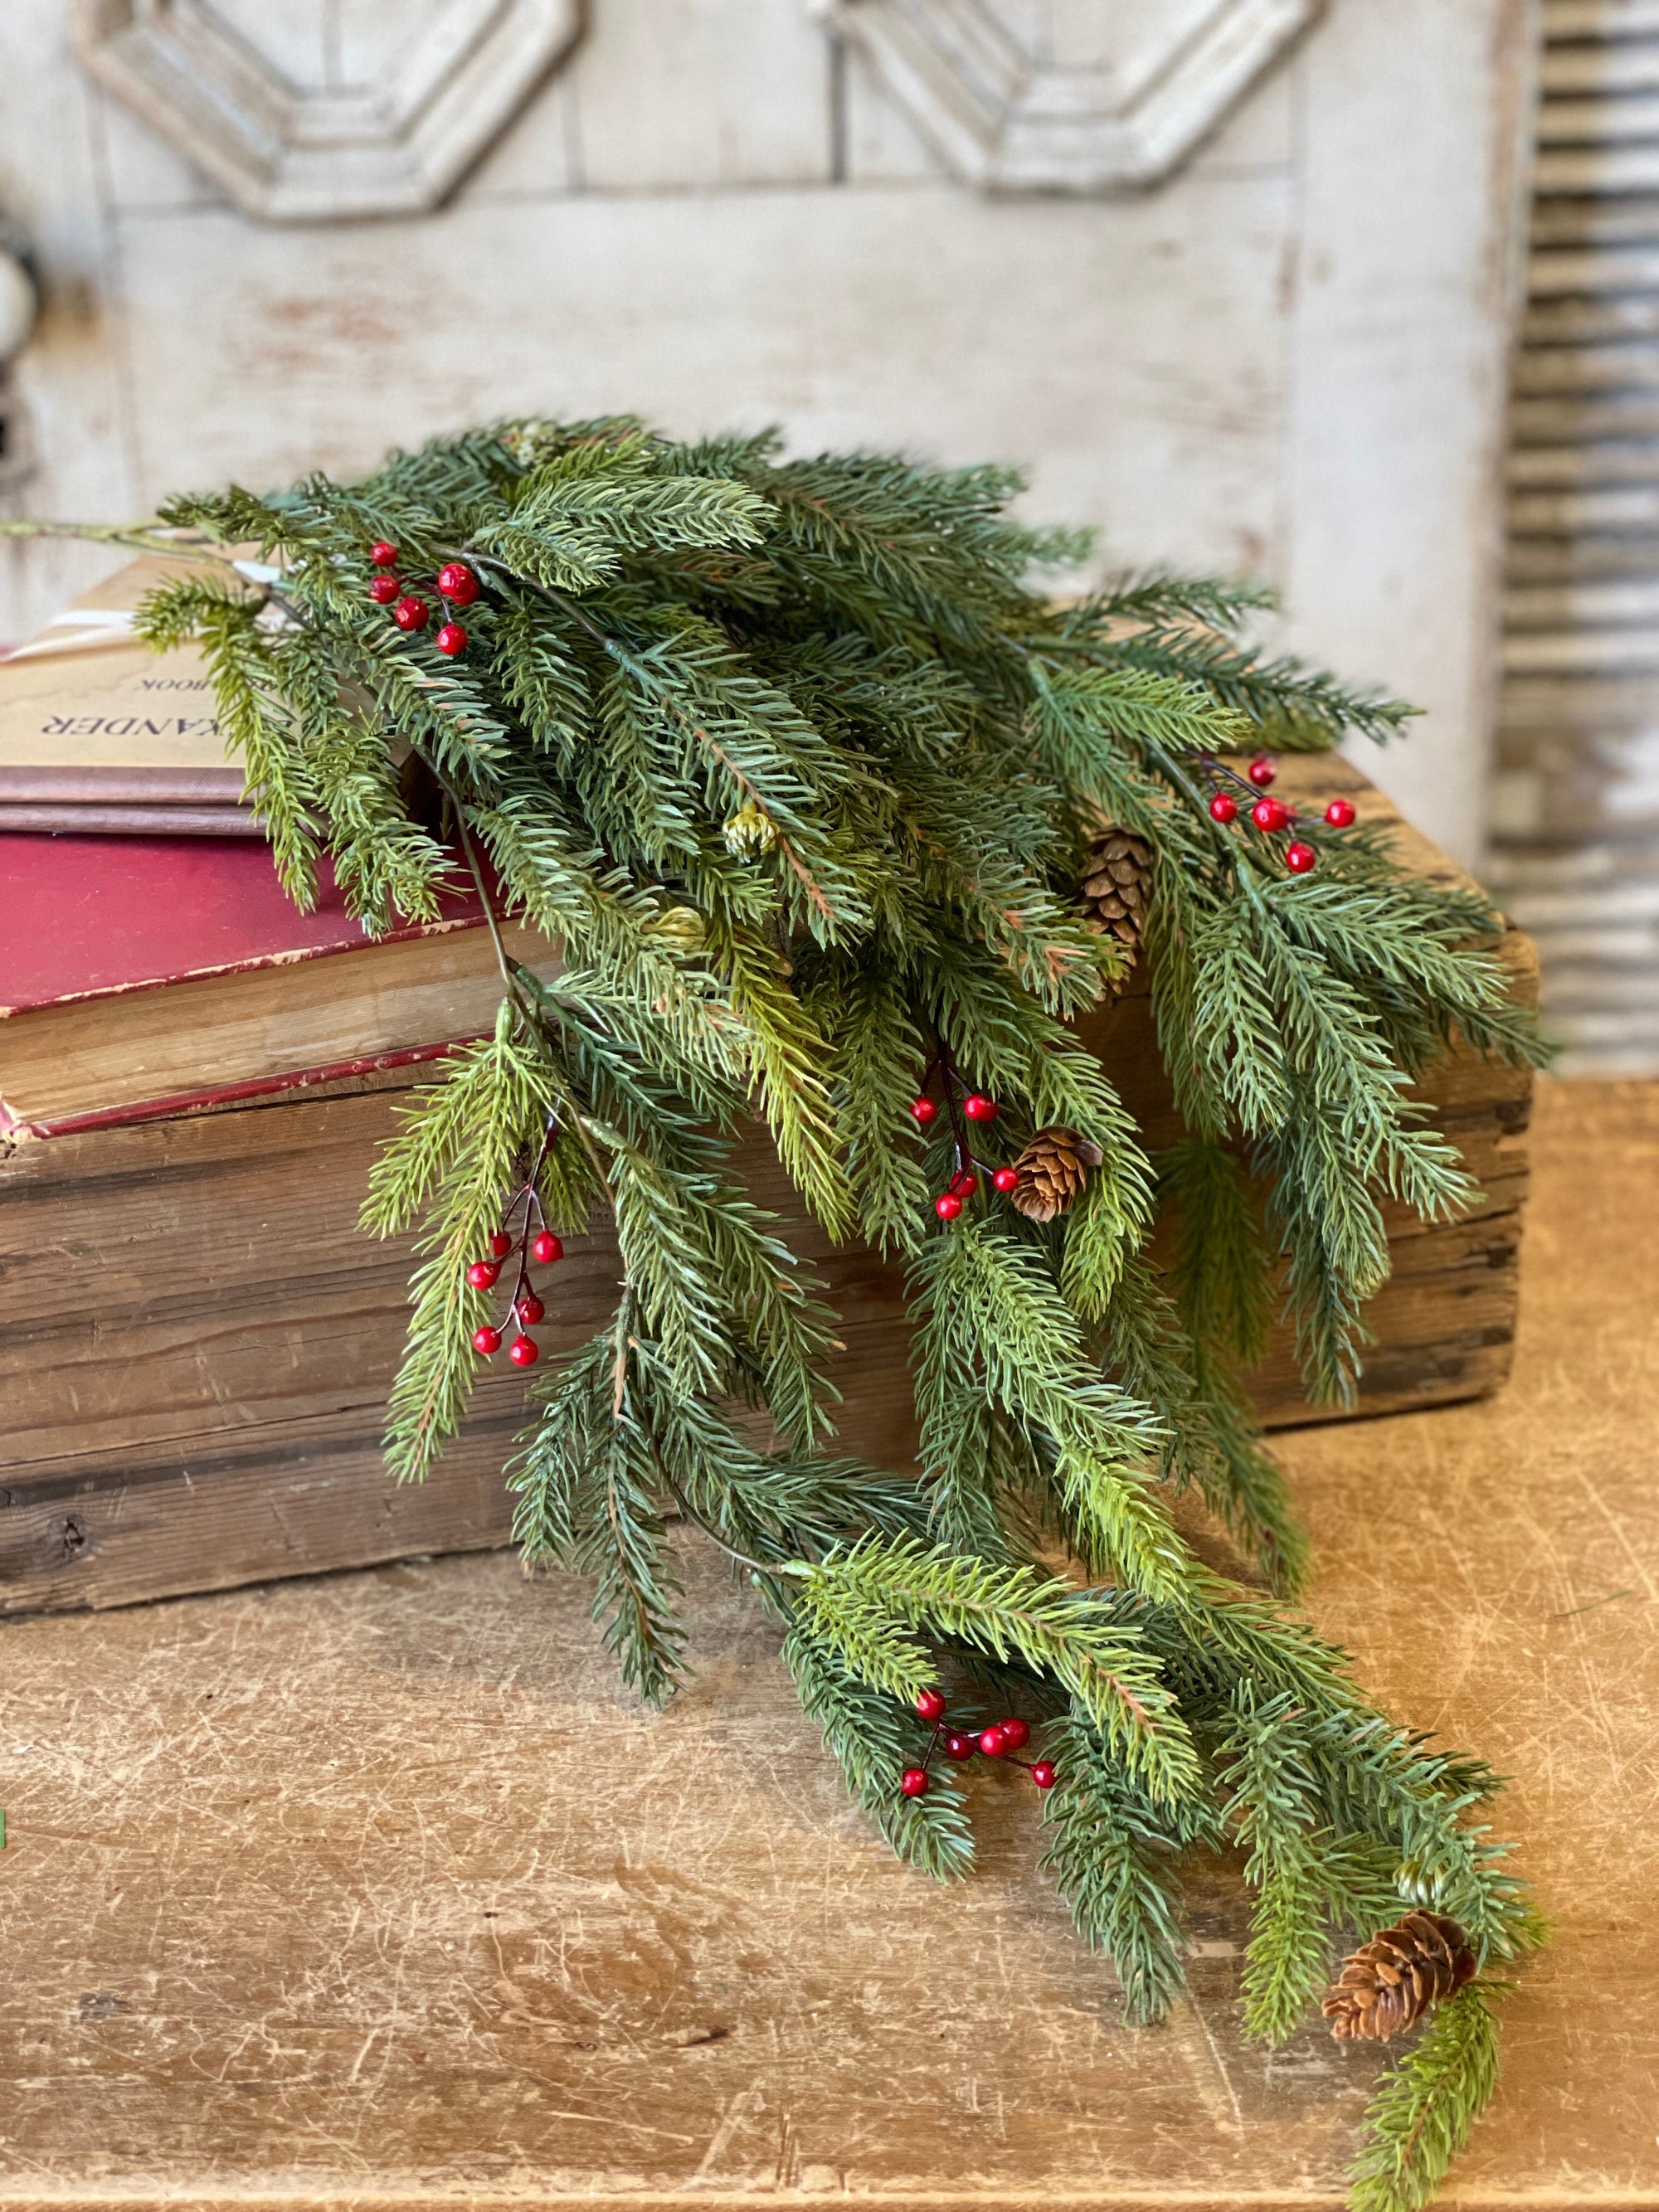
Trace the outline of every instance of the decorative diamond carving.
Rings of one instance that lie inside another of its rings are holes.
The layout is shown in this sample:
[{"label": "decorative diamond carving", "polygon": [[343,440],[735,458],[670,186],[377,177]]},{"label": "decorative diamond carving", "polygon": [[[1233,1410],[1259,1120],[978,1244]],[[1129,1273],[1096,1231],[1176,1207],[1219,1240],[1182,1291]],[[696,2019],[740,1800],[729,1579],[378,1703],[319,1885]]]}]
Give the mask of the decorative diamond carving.
[{"label": "decorative diamond carving", "polygon": [[76,50],[89,72],[216,181],[247,214],[277,222],[416,214],[434,206],[485,149],[549,69],[567,52],[580,29],[580,0],[75,0]]},{"label": "decorative diamond carving", "polygon": [[817,0],[819,15],[863,52],[937,155],[960,177],[991,190],[1099,193],[1147,186],[1170,176],[1265,68],[1321,11],[1324,0]]}]

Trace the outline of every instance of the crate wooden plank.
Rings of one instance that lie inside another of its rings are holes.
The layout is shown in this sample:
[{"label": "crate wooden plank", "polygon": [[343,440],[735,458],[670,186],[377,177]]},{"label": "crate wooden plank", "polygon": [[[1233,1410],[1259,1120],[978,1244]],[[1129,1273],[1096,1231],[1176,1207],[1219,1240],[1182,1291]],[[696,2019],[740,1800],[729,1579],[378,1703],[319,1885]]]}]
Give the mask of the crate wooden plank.
[{"label": "crate wooden plank", "polygon": [[[250,1152],[246,1115],[216,1115],[26,1148],[9,1165],[0,1215],[0,1384],[9,1414],[0,1486],[0,1610],[119,1602],[160,1593],[507,1540],[509,1512],[498,1471],[523,1417],[520,1378],[487,1373],[465,1431],[427,1486],[399,1490],[378,1466],[380,1415],[402,1339],[409,1242],[379,1246],[345,1235],[396,1101],[385,1094],[265,1109]],[[1513,1336],[1523,1164],[1511,1146],[1521,1115],[1475,1103],[1443,1115],[1484,1182],[1483,1204],[1466,1220],[1431,1229],[1399,1212],[1390,1223],[1395,1274],[1370,1311],[1378,1339],[1357,1411],[1373,1413],[1480,1395],[1504,1379]],[[800,1237],[843,1316],[843,1440],[848,1448],[902,1462],[914,1449],[900,1271],[807,1234]],[[617,1273],[614,1245],[599,1235],[569,1241],[544,1341],[550,1354],[582,1340],[609,1311]],[[1288,1342],[1281,1340],[1255,1383],[1261,1413],[1275,1426],[1331,1416],[1304,1400]],[[97,1244],[65,1214],[64,1152],[97,1144],[100,1166],[73,1200],[77,1222],[89,1206],[104,1223]]]},{"label": "crate wooden plank", "polygon": [[[1241,2037],[1239,1985],[1247,1905],[1232,1866],[1194,1868],[1192,1990],[1160,2030],[1127,2027],[1111,1966],[1080,1945],[1040,1856],[1044,1836],[1024,1778],[982,1760],[970,1774],[981,1873],[940,1887],[890,1859],[797,1709],[766,1614],[709,1545],[683,1540],[696,1680],[659,1715],[623,1692],[574,1576],[524,1580],[504,1555],[444,1559],[89,1616],[8,1621],[0,1690],[8,1971],[0,1987],[0,2212],[1337,2212],[1382,2051],[1334,2045],[1316,2018],[1274,2052]],[[1659,1492],[1644,1481],[1659,1366],[1650,1288],[1659,1237],[1659,1088],[1547,1084],[1540,1101],[1540,1181],[1518,1375],[1510,1393],[1446,1414],[1298,1432],[1283,1448],[1316,1541],[1311,1617],[1355,1651],[1368,1692],[1513,1777],[1496,1816],[1558,1928],[1503,2008],[1503,2082],[1445,2196],[1462,2212],[1632,2212],[1659,2203],[1654,2088],[1659,2078],[1659,1862],[1652,1806]]]},{"label": "crate wooden plank", "polygon": [[[511,1370],[487,1370],[464,1432],[426,1486],[403,1489],[389,1481],[377,1455],[383,1407],[401,1349],[414,1239],[374,1243],[352,1230],[368,1176],[412,1071],[339,1090],[19,1146],[0,1165],[0,1399],[8,1411],[0,1456],[0,1613],[124,1603],[155,1595],[508,1541],[512,1506],[500,1473],[526,1416],[524,1379]],[[1463,1400],[1497,1389],[1507,1373],[1514,1334],[1530,1076],[1458,1054],[1437,1070],[1425,1094],[1483,1186],[1480,1201],[1462,1221],[1427,1226],[1396,1206],[1384,1209],[1395,1272],[1369,1314],[1377,1339],[1354,1413],[1368,1414]],[[775,1156],[757,1133],[744,1158],[755,1195],[791,1219],[793,1241],[842,1315],[842,1446],[895,1465],[915,1452],[902,1269],[801,1222]],[[1154,1149],[1181,1133],[1155,1045],[1146,976],[1084,1030]],[[550,1358],[584,1340],[612,1311],[619,1267],[613,1239],[603,1225],[568,1243],[541,1339]],[[1304,1397],[1288,1334],[1281,1332],[1252,1388],[1267,1425],[1284,1427],[1334,1417]],[[1286,763],[1279,787],[1300,805],[1338,789],[1385,819],[1388,803],[1346,762]],[[1533,988],[1526,939],[1511,931],[1505,947],[1524,988]],[[1449,864],[1405,831],[1413,864],[1450,872]]]}]

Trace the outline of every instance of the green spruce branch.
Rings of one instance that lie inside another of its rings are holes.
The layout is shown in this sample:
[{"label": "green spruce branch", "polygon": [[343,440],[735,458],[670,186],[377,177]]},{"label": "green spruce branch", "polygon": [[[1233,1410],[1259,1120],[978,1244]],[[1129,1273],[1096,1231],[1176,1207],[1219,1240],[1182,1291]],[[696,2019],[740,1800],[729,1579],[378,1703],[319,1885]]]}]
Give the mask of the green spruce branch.
[{"label": "green spruce branch", "polygon": [[[396,454],[368,477],[175,499],[150,524],[82,534],[188,564],[144,599],[139,632],[157,647],[197,641],[285,886],[307,902],[325,865],[369,932],[431,917],[460,872],[481,897],[503,975],[499,1023],[409,1098],[370,1186],[365,1226],[416,1239],[408,1348],[389,1403],[388,1455],[400,1477],[422,1476],[465,1419],[490,1301],[466,1279],[515,1192],[565,1236],[613,1236],[621,1280],[614,1316],[583,1347],[536,1371],[534,1419],[509,1472],[525,1559],[590,1576],[599,1629],[641,1695],[668,1697],[689,1665],[679,1545],[708,1541],[775,1618],[800,1698],[851,1790],[902,1857],[942,1879],[971,1866],[970,1789],[934,1761],[922,1792],[901,1786],[929,1747],[914,1700],[947,1676],[1030,1717],[1055,1768],[1044,1858],[1086,1939],[1114,1958],[1129,2017],[1157,2020],[1184,1986],[1182,1869],[1194,1854],[1239,1849],[1254,1917],[1243,1989],[1250,2031],[1276,2042],[1303,2019],[1339,1944],[1419,1904],[1460,1922],[1486,1972],[1438,2012],[1379,2092],[1355,2186],[1356,2212],[1406,2212],[1436,2188],[1496,2078],[1491,1970],[1533,1948],[1539,1925],[1488,1816],[1497,1782],[1479,1763],[1428,1746],[1366,1703],[1342,1654],[1285,1608],[1307,1548],[1244,1387],[1282,1314],[1316,1393],[1351,1395],[1389,1260],[1383,1206],[1444,1219],[1471,1202],[1473,1183],[1413,1087],[1453,1043],[1523,1063],[1540,1051],[1503,960],[1500,918],[1475,890],[1413,877],[1379,831],[1297,823],[1317,866],[1290,874],[1282,839],[1212,816],[1211,795],[1243,790],[1229,753],[1392,737],[1411,710],[1251,645],[1255,590],[1152,573],[1057,607],[1030,580],[1085,547],[1013,520],[1014,474],[860,453],[787,459],[770,435],[678,442],[624,416],[492,424]],[[921,1476],[836,1457],[837,1316],[788,1223],[747,1187],[740,1148],[760,1124],[818,1235],[866,1240],[907,1268]],[[1151,851],[1142,957],[1181,1131],[1158,1159],[1073,1022],[1124,981],[1133,953],[1080,910],[1079,879],[1103,820]],[[985,1188],[986,1170],[1059,1129],[1097,1166],[1055,1219],[1029,1219]],[[1209,1513],[1270,1595],[1204,1565],[1170,1510],[1183,1492]],[[381,540],[429,618],[404,630],[369,592]],[[464,650],[440,648],[439,569],[468,570]],[[980,1186],[948,1224],[929,1203],[978,1145]],[[533,969],[510,957],[509,922],[547,940]],[[994,1127],[962,1121],[967,1085],[998,1102]]]}]

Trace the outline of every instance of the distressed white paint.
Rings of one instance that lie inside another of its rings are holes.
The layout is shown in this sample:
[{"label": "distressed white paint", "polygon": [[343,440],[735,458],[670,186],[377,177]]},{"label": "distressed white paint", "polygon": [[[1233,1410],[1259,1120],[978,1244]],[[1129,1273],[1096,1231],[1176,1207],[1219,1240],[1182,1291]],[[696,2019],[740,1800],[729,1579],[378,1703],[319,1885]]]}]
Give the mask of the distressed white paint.
[{"label": "distressed white paint", "polygon": [[0,365],[9,360],[22,347],[33,331],[40,305],[35,284],[21,258],[0,243]]},{"label": "distressed white paint", "polygon": [[[626,403],[678,432],[785,417],[798,444],[896,444],[963,461],[990,453],[1035,459],[1034,504],[1066,521],[1109,517],[1109,550],[1264,572],[1274,566],[1274,471],[1283,398],[1278,335],[1253,309],[1278,272],[1288,187],[1269,179],[1208,182],[1179,216],[1155,200],[1106,229],[1076,206],[1050,210],[1044,253],[1034,255],[1024,211],[939,185],[824,194],[805,227],[797,193],[755,189],[720,202],[721,252],[708,254],[708,203],[696,196],[574,195],[543,208],[516,244],[514,290],[504,295],[490,249],[501,210],[471,203],[395,233],[328,232],[297,264],[283,239],[220,213],[147,223],[130,241],[128,267],[137,410],[146,423],[146,489],[245,472],[247,424],[228,409],[205,421],[167,406],[203,352],[222,364],[264,428],[259,451],[267,473],[362,466],[394,433],[405,441],[459,419],[535,407],[550,392],[577,415]],[[1190,358],[1187,285],[1200,287],[1229,337],[1230,374],[1221,382]],[[389,419],[386,399],[417,351],[421,380]],[[1015,334],[1064,330],[1064,349],[1027,348]],[[1134,348],[1117,343],[1124,299],[1137,301]],[[619,313],[615,272],[629,272],[626,311]],[[1182,285],[1160,281],[1174,261]]]},{"label": "distressed white paint", "polygon": [[829,43],[794,0],[605,0],[592,9],[580,62],[580,96],[586,185],[596,191],[829,184],[834,161]]},{"label": "distressed white paint", "polygon": [[928,145],[956,175],[995,190],[1096,192],[1143,187],[1167,178],[1316,13],[1322,0],[817,0],[821,16],[864,56]]},{"label": "distressed white paint", "polygon": [[272,7],[267,0],[74,0],[72,18],[81,58],[102,84],[255,216],[288,222],[418,212],[437,203],[477,157],[548,69],[568,51],[580,27],[578,0],[404,0],[392,11],[371,0],[307,0]]},{"label": "distressed white paint", "polygon": [[[234,477],[259,486],[313,465],[359,468],[386,447],[496,410],[634,408],[679,430],[777,420],[794,447],[860,439],[957,461],[994,455],[1031,465],[1033,512],[1100,528],[1103,565],[1174,561],[1267,579],[1288,592],[1287,635],[1307,652],[1427,700],[1428,720],[1382,771],[1430,830],[1470,854],[1481,822],[1512,176],[1513,69],[1529,49],[1525,0],[1337,0],[1164,186],[1126,198],[987,198],[951,179],[858,54],[835,50],[802,0],[589,0],[587,33],[441,209],[421,218],[283,229],[254,223],[75,68],[63,0],[0,9],[0,217],[21,221],[41,249],[45,312],[16,368],[15,416],[35,455],[33,474],[0,485],[0,508],[112,518],[179,486]],[[38,628],[102,556],[40,547],[0,554],[0,638]],[[1060,58],[1098,61],[1088,0],[1019,0],[1021,32]],[[300,41],[291,70],[348,67]],[[1165,0],[1135,0],[1153,28]],[[304,31],[301,7],[267,11]]]}]

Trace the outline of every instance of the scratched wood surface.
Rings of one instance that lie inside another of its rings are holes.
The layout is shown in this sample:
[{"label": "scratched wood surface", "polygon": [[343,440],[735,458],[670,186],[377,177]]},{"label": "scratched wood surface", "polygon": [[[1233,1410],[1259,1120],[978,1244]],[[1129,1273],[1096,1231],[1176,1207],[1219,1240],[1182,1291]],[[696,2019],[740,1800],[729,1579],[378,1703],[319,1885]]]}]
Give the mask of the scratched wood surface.
[{"label": "scratched wood surface", "polygon": [[[1035,1857],[1030,1795],[1001,1770],[975,1778],[985,1848],[977,1879],[945,1892],[897,1868],[869,1834],[793,1706],[768,1628],[704,1546],[685,1549],[699,1676],[665,1714],[645,1715],[619,1690],[571,1582],[528,1583],[499,1554],[405,1565],[110,1613],[0,1625],[0,1788],[9,1836],[0,1865],[8,1960],[0,1988],[0,2206],[471,2205],[605,2197],[634,2207],[813,2203],[854,2193],[893,2206],[1332,2207],[1376,2062],[1310,2029],[1271,2058],[1237,2037],[1238,1902],[1224,1881],[1194,1885],[1194,1996],[1162,2031],[1127,2031],[1109,1967],[1081,1951]],[[1289,1435],[1279,1443],[1317,1546],[1313,1614],[1356,1648],[1367,1681],[1403,1716],[1482,1751],[1514,1778],[1502,1818],[1559,1933],[1507,2006],[1505,2084],[1448,2202],[1472,2209],[1659,2206],[1654,1844],[1659,1508],[1651,1482],[1651,1407],[1659,1388],[1659,1086],[1544,1085],[1519,1358],[1511,1386],[1488,1402]]]}]

